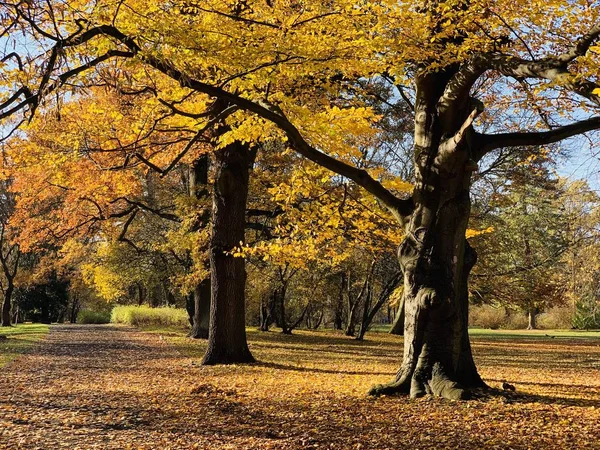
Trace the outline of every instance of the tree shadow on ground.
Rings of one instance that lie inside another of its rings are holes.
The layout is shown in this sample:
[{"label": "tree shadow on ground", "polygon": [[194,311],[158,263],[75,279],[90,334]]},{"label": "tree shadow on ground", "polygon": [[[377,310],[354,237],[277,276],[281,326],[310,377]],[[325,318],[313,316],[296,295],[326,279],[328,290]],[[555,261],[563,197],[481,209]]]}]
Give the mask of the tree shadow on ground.
[{"label": "tree shadow on ground", "polygon": [[554,395],[531,394],[529,393],[508,391],[492,388],[482,390],[477,390],[472,392],[472,398],[477,400],[484,401],[500,398],[502,398],[506,404],[528,404],[535,403],[547,405],[558,405],[563,406],[589,408],[589,407],[600,408],[600,399],[594,399],[576,398]]},{"label": "tree shadow on ground", "polygon": [[262,361],[258,361],[250,365],[254,366],[287,371],[308,372],[312,373],[335,374],[358,375],[391,375],[387,372],[358,371],[344,370],[333,370],[327,369],[306,367]]}]

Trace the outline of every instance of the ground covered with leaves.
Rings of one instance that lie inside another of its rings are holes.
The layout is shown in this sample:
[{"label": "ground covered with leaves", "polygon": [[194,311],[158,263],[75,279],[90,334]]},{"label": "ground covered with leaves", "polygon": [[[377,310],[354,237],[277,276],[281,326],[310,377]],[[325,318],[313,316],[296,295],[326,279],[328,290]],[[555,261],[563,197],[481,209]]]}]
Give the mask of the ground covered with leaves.
[{"label": "ground covered with leaves", "polygon": [[0,448],[7,449],[297,449],[319,449],[590,448],[600,448],[600,339],[592,337],[493,334],[473,337],[476,360],[486,381],[495,388],[507,381],[516,387],[516,392],[486,397],[464,403],[429,398],[413,401],[403,397],[370,398],[364,394],[372,384],[389,381],[397,368],[401,353],[402,338],[374,332],[362,343],[332,333],[299,331],[292,336],[249,331],[251,349],[259,362],[253,365],[205,367],[198,365],[205,343],[189,340],[177,332],[144,333],[122,326],[54,326],[42,346],[3,368],[0,377]]}]

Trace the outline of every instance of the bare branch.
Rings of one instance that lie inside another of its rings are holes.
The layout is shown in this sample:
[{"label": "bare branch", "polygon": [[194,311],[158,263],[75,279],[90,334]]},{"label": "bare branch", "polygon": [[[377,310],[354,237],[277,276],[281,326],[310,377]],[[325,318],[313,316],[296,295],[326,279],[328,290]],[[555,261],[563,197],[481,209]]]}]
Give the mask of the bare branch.
[{"label": "bare branch", "polygon": [[475,134],[475,146],[477,153],[473,155],[475,160],[479,160],[487,153],[495,149],[507,147],[546,145],[552,143],[590,131],[600,129],[600,117],[596,117],[542,132],[521,132],[494,134]]}]

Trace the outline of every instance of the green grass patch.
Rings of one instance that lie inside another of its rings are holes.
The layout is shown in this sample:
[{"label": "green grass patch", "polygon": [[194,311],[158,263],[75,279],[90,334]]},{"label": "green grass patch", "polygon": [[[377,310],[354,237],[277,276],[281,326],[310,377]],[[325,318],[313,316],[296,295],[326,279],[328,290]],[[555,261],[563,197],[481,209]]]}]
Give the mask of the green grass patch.
[{"label": "green grass patch", "polygon": [[8,338],[6,339],[0,338],[0,368],[5,366],[21,354],[25,353],[34,345],[46,337],[50,328],[46,325],[40,324],[21,324],[11,327],[4,327],[0,328],[0,336]]},{"label": "green grass patch", "polygon": [[479,328],[469,328],[469,335],[473,337],[483,336],[484,337],[504,339],[518,338],[541,339],[555,338],[566,339],[600,339],[600,330],[583,331],[581,330],[495,330]]},{"label": "green grass patch", "polygon": [[145,328],[146,327],[169,327],[185,329],[189,327],[188,315],[185,309],[181,308],[163,307],[151,307],[150,306],[116,306],[111,313],[111,323],[122,324]]}]

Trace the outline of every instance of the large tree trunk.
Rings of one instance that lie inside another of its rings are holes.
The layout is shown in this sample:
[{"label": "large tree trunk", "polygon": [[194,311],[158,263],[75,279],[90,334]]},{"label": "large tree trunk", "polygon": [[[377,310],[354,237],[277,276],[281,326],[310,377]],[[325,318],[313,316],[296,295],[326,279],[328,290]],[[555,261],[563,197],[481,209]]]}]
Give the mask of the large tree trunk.
[{"label": "large tree trunk", "polygon": [[7,327],[11,326],[11,306],[12,294],[14,289],[14,285],[9,281],[7,288],[5,292],[3,305],[2,310],[2,320],[1,327]]},{"label": "large tree trunk", "polygon": [[254,361],[247,344],[245,328],[245,285],[246,279],[245,262],[243,258],[235,257],[230,253],[244,241],[246,200],[248,192],[250,156],[247,146],[235,141],[215,153],[215,177],[213,190],[212,232],[210,242],[211,295],[210,322],[208,345],[202,364],[219,364],[244,363]]},{"label": "large tree trunk", "polygon": [[468,333],[468,275],[476,260],[476,253],[468,244],[465,237],[470,211],[469,188],[473,167],[469,140],[460,135],[454,140],[456,130],[468,128],[468,117],[473,117],[473,105],[466,99],[460,110],[452,109],[441,113],[438,102],[447,84],[444,73],[428,73],[417,78],[417,91],[415,107],[415,162],[417,169],[417,182],[413,196],[415,209],[407,225],[406,236],[399,249],[399,259],[404,275],[404,291],[405,313],[403,361],[393,384],[374,386],[372,394],[410,393],[413,398],[429,394],[454,399],[468,398],[468,388],[485,386],[477,372],[472,356]]}]

